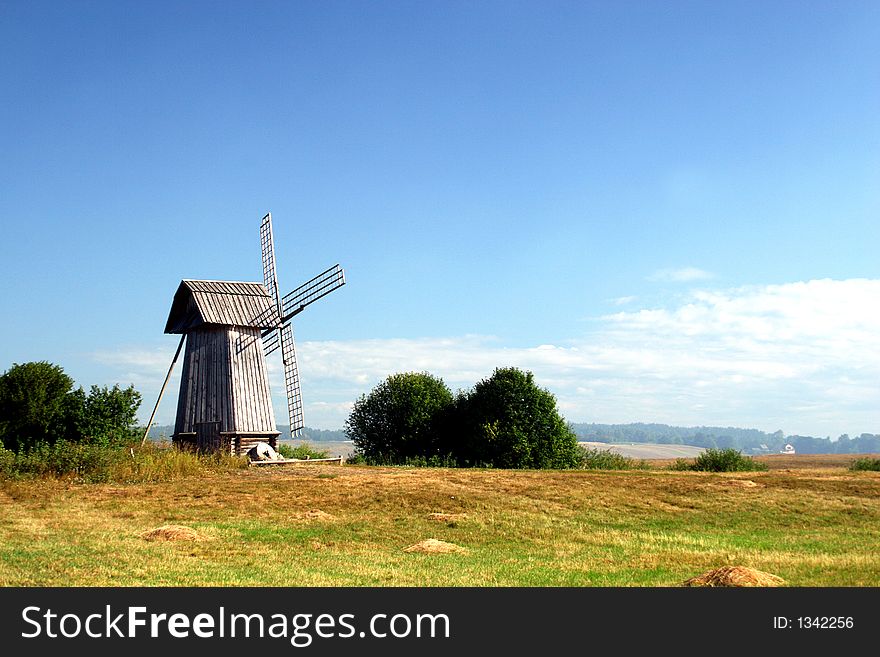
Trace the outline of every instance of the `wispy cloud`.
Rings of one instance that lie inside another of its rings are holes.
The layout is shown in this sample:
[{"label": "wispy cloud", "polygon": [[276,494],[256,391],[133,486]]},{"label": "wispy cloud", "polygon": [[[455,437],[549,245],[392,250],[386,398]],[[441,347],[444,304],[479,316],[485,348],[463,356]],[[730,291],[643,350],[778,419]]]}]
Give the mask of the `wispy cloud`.
[{"label": "wispy cloud", "polygon": [[496,338],[483,336],[312,343],[302,344],[303,378],[316,392],[347,389],[359,396],[393,371],[427,370],[444,378],[452,388],[466,388],[490,374],[495,367],[511,365],[534,371],[539,382],[555,393],[569,420],[614,422],[647,421],[695,424],[747,425],[769,430],[830,435],[846,432],[880,430],[880,389],[875,382],[880,365],[880,280],[819,281],[696,292],[674,308],[647,308],[603,316],[596,331],[563,344],[511,347]]},{"label": "wispy cloud", "polygon": [[682,267],[684,268],[663,269],[657,270],[648,276],[648,280],[654,282],[665,282],[682,283],[713,279],[715,274],[695,267]]},{"label": "wispy cloud", "polygon": [[[823,280],[694,292],[676,306],[624,311],[600,317],[590,333],[559,344],[512,346],[493,336],[432,337],[298,343],[298,352],[308,424],[324,428],[338,428],[343,424],[353,401],[394,371],[428,371],[443,378],[453,390],[470,387],[498,367],[514,366],[533,371],[539,383],[556,394],[562,413],[571,421],[624,422],[638,421],[749,426],[770,431],[780,428],[789,433],[836,436],[843,432],[880,431],[880,387],[875,376],[880,369],[880,280]],[[120,366],[150,374],[160,384],[172,354],[117,352]],[[269,366],[279,418],[285,417],[280,363],[270,358]]]}]

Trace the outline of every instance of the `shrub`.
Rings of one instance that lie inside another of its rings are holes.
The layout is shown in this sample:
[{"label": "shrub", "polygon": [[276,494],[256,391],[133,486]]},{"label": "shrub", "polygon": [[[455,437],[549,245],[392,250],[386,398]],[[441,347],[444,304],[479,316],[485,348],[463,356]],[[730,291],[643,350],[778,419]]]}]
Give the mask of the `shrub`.
[{"label": "shrub", "polygon": [[453,402],[452,393],[442,380],[425,372],[394,374],[357,401],[345,425],[345,432],[365,458],[392,464],[402,464],[411,458],[439,456],[444,450],[443,423]]},{"label": "shrub", "polygon": [[279,444],[278,452],[282,457],[290,459],[319,459],[328,458],[329,454],[327,451],[319,450],[314,448],[308,443],[304,443],[294,446],[284,443]]},{"label": "shrub", "polygon": [[872,458],[866,457],[855,460],[851,465],[849,469],[853,471],[880,471],[880,458]]},{"label": "shrub", "polygon": [[637,460],[608,450],[579,446],[580,450],[580,468],[584,469],[605,470],[617,470],[648,469],[651,467],[643,460]]},{"label": "shrub", "polygon": [[692,463],[682,459],[677,460],[670,468],[674,470],[683,470],[717,472],[763,471],[768,469],[766,464],[755,461],[751,458],[742,455],[740,451],[733,449],[714,449],[710,448],[701,453]]},{"label": "shrub", "polygon": [[693,462],[686,459],[680,458],[675,460],[676,461],[669,466],[669,470],[680,471],[688,471],[693,470]]},{"label": "shrub", "polygon": [[64,373],[60,366],[41,361],[14,365],[0,376],[0,442],[8,449],[15,451],[42,443],[52,442],[63,432],[69,395],[73,386],[73,379]]},{"label": "shrub", "polygon": [[455,454],[461,464],[502,468],[567,468],[578,467],[580,460],[576,436],[557,411],[555,397],[548,391],[537,386],[532,373],[513,368],[498,368],[490,378],[477,383],[473,392],[459,396],[456,407],[456,428],[461,430],[461,443],[455,446]]},{"label": "shrub", "polygon": [[131,386],[124,389],[115,384],[112,388],[92,386],[88,394],[81,388],[70,393],[68,397],[66,416],[66,431],[65,435],[66,439],[95,443],[123,445],[137,437],[135,428],[136,414],[141,402],[141,395]]},{"label": "shrub", "polygon": [[[131,386],[122,390],[117,384],[112,388],[92,386],[88,394],[81,388],[73,390],[73,380],[58,366],[42,361],[14,365],[0,377],[0,443],[12,451],[39,449],[58,441],[110,444],[124,444],[133,438],[137,410],[142,396]],[[65,448],[66,458],[75,453]]]}]

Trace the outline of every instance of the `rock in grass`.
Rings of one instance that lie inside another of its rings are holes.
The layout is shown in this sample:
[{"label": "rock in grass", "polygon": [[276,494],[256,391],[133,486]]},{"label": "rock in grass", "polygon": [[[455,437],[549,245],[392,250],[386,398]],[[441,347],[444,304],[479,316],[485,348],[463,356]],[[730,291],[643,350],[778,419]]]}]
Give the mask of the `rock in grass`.
[{"label": "rock in grass", "polygon": [[714,569],[685,581],[682,585],[692,587],[774,587],[784,585],[785,581],[778,576],[746,567],[733,566]]}]

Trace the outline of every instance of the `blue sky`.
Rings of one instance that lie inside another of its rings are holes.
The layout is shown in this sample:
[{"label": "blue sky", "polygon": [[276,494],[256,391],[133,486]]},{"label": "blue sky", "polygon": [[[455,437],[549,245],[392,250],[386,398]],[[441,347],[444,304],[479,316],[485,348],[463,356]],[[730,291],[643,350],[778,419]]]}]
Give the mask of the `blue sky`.
[{"label": "blue sky", "polygon": [[[178,340],[161,332],[180,279],[261,280],[258,220],[272,211],[281,288],[285,292],[338,261],[346,268],[347,285],[296,318],[307,425],[341,428],[352,402],[393,371],[426,370],[443,377],[453,389],[468,387],[500,365],[532,369],[570,421],[720,424],[825,436],[880,431],[880,118],[880,6],[875,2],[3,2],[0,6],[0,205],[4,321],[0,325],[0,369],[29,360],[55,361],[84,386],[134,383],[143,394],[142,420],[148,417]],[[160,423],[173,418],[176,390],[173,383],[159,410]],[[278,393],[280,363],[269,360]]]}]

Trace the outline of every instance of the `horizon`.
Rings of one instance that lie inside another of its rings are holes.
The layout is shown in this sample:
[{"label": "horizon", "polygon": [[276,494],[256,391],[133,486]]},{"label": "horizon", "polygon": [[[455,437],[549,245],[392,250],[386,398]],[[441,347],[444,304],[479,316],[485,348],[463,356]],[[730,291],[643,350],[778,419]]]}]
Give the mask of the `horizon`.
[{"label": "horizon", "polygon": [[[858,0],[839,3],[637,3],[567,2],[318,3],[97,2],[81,5],[11,0],[0,7],[0,70],[9,102],[0,104],[2,261],[5,321],[0,329],[0,370],[36,359],[59,364],[80,385],[134,385],[144,398],[137,418],[145,426],[177,346],[177,336],[162,334],[174,293],[182,279],[261,281],[259,221],[272,212],[280,292],[286,293],[337,262],[345,269],[347,285],[307,309],[293,322],[308,427],[340,428],[356,400],[394,372],[429,371],[455,391],[469,388],[501,366],[533,371],[537,384],[553,393],[567,422],[737,427],[805,436],[880,434],[880,221],[880,86],[880,4]],[[267,359],[276,419],[287,418],[280,355]],[[173,424],[180,373],[179,362],[153,423]]]}]

